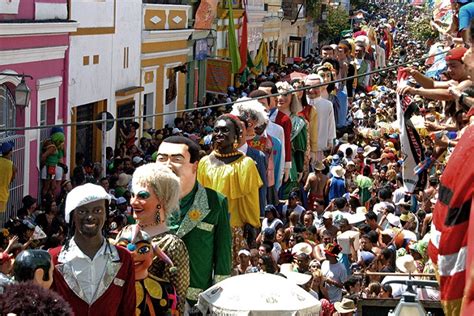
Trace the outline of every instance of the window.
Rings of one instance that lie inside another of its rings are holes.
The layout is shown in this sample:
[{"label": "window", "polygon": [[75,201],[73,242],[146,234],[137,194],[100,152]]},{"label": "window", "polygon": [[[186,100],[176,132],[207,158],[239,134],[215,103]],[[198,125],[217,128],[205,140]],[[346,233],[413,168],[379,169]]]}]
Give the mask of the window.
[{"label": "window", "polygon": [[[146,115],[150,115],[154,114],[154,93],[149,93],[144,95],[144,101],[143,114]],[[154,121],[154,118],[152,117],[148,117],[143,120]]]},{"label": "window", "polygon": [[[16,114],[15,103],[14,98],[7,86],[1,83],[0,88],[0,129],[6,129],[10,128],[15,127],[16,118]],[[9,135],[14,134],[14,132],[10,132],[0,132],[0,137],[4,137]]]},{"label": "window", "polygon": [[46,125],[47,117],[47,102],[46,100],[42,100],[40,104],[40,120],[39,125],[41,126]]}]

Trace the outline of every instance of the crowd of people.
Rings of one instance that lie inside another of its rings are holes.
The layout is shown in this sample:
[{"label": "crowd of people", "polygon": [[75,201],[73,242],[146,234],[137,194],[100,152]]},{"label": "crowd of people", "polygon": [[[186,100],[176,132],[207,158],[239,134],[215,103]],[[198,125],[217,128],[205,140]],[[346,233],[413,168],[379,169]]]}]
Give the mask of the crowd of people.
[{"label": "crowd of people", "polygon": [[[64,162],[64,134],[61,128],[54,128],[41,150],[42,186],[40,201],[31,196],[25,196],[15,216],[6,222],[0,238],[0,295],[0,309],[18,311],[19,307],[8,300],[23,282],[55,291],[49,294],[68,303],[54,305],[66,314],[143,315],[196,313],[199,294],[224,278],[248,273],[265,272],[294,280],[294,271],[299,275],[294,281],[321,302],[321,315],[349,315],[357,312],[357,302],[370,298],[400,298],[407,287],[386,283],[395,279],[408,280],[410,274],[421,274],[415,278],[434,280],[439,254],[447,250],[440,245],[450,236],[442,235],[451,197],[459,213],[472,197],[472,176],[469,151],[472,147],[471,106],[474,102],[472,49],[464,47],[470,43],[472,27],[465,23],[442,33],[437,43],[416,41],[406,26],[409,21],[421,20],[431,13],[408,5],[385,4],[375,9],[370,16],[354,21],[351,34],[292,65],[271,64],[265,72],[230,88],[226,97],[209,95],[204,105],[227,104],[185,112],[174,120],[174,126],[154,131],[146,120],[140,125],[134,121],[121,131],[118,148],[107,147],[105,171],[100,163],[85,161],[83,153],[76,153],[74,168],[70,172]],[[423,75],[435,62],[428,57],[434,45],[446,47],[445,66],[434,79]],[[416,290],[420,300],[451,301],[442,290],[421,287]],[[1,164],[7,163],[12,147],[6,142],[2,147]],[[466,223],[466,215],[452,214],[448,217],[456,224]],[[452,7],[456,11],[469,4],[457,1]],[[418,162],[408,170],[407,164],[416,154]],[[403,137],[410,130],[412,137],[408,145]],[[451,311],[454,316],[461,306],[458,301]],[[466,240],[449,240],[455,244],[465,245]],[[30,271],[28,278],[19,276],[26,270]],[[460,32],[461,40],[452,34],[453,30]]]}]

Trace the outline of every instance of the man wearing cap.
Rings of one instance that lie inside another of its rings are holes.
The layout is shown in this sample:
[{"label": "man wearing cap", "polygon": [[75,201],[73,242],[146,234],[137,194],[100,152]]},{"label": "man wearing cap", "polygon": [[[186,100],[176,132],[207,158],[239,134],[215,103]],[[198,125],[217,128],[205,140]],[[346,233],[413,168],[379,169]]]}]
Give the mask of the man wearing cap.
[{"label": "man wearing cap", "polygon": [[49,250],[55,267],[52,289],[61,295],[71,306],[75,315],[135,315],[135,304],[136,300],[134,268],[133,261],[128,251],[120,247],[111,245],[102,232],[103,227],[106,220],[107,204],[110,200],[109,194],[100,186],[88,183],[75,188],[69,193],[66,200],[65,219],[70,226],[72,237],[66,241],[65,245]]},{"label": "man wearing cap", "polygon": [[246,249],[241,249],[238,253],[239,263],[232,271],[232,276],[239,275],[247,273],[250,267],[250,256],[251,256],[250,252]]},{"label": "man wearing cap", "polygon": [[168,219],[168,225],[184,242],[188,250],[190,265],[190,284],[186,296],[189,305],[193,306],[196,302],[199,294],[211,286],[229,276],[232,268],[231,255],[232,244],[227,199],[222,195],[213,190],[201,186],[197,179],[197,168],[199,160],[199,146],[191,140],[182,136],[173,136],[165,139],[159,148],[156,163],[168,166],[180,179],[180,210],[173,213]]},{"label": "man wearing cap", "polygon": [[338,262],[338,255],[341,251],[341,248],[338,244],[330,243],[326,245],[324,252],[327,260],[323,261],[321,267],[321,271],[325,278],[325,286],[328,291],[328,298],[331,303],[339,302],[342,298],[342,294],[343,284],[347,278],[347,272],[345,267],[343,263]]},{"label": "man wearing cap", "polygon": [[[452,86],[452,81],[436,81],[425,76],[413,68],[405,68],[404,71],[407,71],[421,86],[421,88],[415,88],[408,85],[402,88],[398,88],[397,91],[400,94],[405,94],[418,95],[433,100],[456,100],[456,98],[448,89]],[[463,62],[463,57],[467,50],[465,47],[457,47],[449,50],[445,58],[448,69],[447,70],[450,79],[460,83],[456,85],[461,90],[463,90],[469,86],[471,82],[468,77],[468,73]]]},{"label": "man wearing cap", "polygon": [[9,186],[13,181],[15,177],[16,172],[16,168],[14,165],[12,160],[13,144],[9,142],[6,142],[1,144],[0,168],[0,174],[3,174],[0,178],[0,227],[3,219],[3,214],[6,210],[9,197]]}]

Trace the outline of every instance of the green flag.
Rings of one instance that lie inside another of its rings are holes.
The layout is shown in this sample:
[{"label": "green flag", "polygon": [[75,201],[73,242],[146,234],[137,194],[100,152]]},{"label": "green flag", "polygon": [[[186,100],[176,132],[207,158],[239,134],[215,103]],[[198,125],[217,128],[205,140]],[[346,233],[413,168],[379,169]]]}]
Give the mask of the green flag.
[{"label": "green flag", "polygon": [[232,7],[232,0],[227,0],[228,4],[229,14],[228,39],[229,39],[229,51],[230,57],[232,64],[232,71],[233,75],[238,73],[241,66],[241,61],[240,57],[239,50],[235,33],[235,29],[233,12]]},{"label": "green flag", "polygon": [[247,67],[251,69],[255,66],[254,65],[252,59],[252,58],[248,49],[247,50]]}]

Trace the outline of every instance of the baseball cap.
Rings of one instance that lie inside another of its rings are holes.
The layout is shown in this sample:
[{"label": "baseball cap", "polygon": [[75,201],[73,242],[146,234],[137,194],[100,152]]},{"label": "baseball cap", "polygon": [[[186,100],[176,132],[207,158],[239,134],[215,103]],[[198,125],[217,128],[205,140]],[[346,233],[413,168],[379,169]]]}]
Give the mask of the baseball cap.
[{"label": "baseball cap", "polygon": [[121,205],[127,203],[127,201],[124,197],[120,197],[116,199],[116,203],[117,205]]},{"label": "baseball cap", "polygon": [[136,164],[141,164],[139,163],[143,162],[143,158],[139,156],[135,156],[132,160],[133,164],[138,165]]},{"label": "baseball cap", "polygon": [[463,47],[457,47],[448,51],[448,52],[445,58],[446,61],[457,61],[462,62],[462,59],[467,50],[467,48]]},{"label": "baseball cap", "polygon": [[66,223],[70,223],[70,213],[78,207],[89,203],[101,200],[106,200],[110,202],[112,197],[108,194],[102,186],[97,185],[89,183],[75,187],[68,195],[66,199],[65,214],[65,219]]},{"label": "baseball cap", "polygon": [[1,144],[1,153],[4,154],[5,154],[11,151],[13,148],[14,147],[12,142],[6,142]]},{"label": "baseball cap", "polygon": [[182,130],[176,127],[174,129],[173,127],[172,134],[173,135],[177,134],[182,133]]}]

